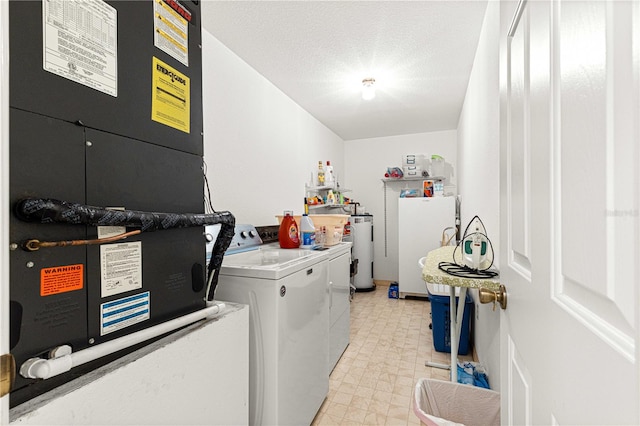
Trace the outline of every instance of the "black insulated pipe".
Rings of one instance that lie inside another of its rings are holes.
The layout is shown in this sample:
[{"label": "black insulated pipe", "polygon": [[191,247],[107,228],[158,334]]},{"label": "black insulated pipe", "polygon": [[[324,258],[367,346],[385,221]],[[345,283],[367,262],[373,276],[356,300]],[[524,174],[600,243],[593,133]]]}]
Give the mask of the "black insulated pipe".
[{"label": "black insulated pipe", "polygon": [[208,277],[213,275],[206,299],[212,302],[217,284],[220,267],[226,250],[229,246],[234,235],[235,223],[235,218],[228,210],[209,214],[148,212],[129,210],[110,210],[103,207],[91,206],[53,199],[29,198],[18,201],[15,206],[15,214],[20,220],[42,224],[55,223],[72,224],[94,226],[120,226],[138,228],[143,232],[220,224],[221,228],[216,240],[208,267]]}]

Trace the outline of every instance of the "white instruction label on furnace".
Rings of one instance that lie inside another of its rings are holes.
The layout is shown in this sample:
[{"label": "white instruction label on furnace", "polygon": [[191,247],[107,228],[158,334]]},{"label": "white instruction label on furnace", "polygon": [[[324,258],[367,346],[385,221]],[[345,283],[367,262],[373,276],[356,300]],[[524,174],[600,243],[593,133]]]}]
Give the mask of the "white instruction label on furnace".
[{"label": "white instruction label on furnace", "polygon": [[101,0],[42,0],[43,20],[43,69],[60,76],[102,92],[117,97],[117,10]]},{"label": "white instruction label on furnace", "polygon": [[182,63],[183,65],[188,66],[188,24],[192,17],[190,12],[175,0],[154,0],[154,46],[158,48]]},{"label": "white instruction label on furnace", "polygon": [[[126,233],[126,227],[122,226],[97,226],[97,233],[98,239],[107,238],[119,235]],[[121,211],[125,210],[124,207],[107,207],[106,210],[116,210]]]},{"label": "white instruction label on furnace", "polygon": [[100,332],[101,336],[122,329],[150,318],[150,293],[147,292],[101,304],[100,309],[100,324],[101,322]]},{"label": "white instruction label on furnace", "polygon": [[136,242],[100,245],[101,279],[101,297],[106,297],[142,288],[142,252],[141,248],[142,242]]}]

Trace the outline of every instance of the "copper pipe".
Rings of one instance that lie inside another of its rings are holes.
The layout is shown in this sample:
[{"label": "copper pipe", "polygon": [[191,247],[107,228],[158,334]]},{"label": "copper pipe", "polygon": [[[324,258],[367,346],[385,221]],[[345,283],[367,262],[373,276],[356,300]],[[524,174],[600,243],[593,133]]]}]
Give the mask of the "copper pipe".
[{"label": "copper pipe", "polygon": [[141,229],[128,232],[110,237],[91,240],[73,240],[50,242],[42,242],[36,239],[26,241],[23,247],[28,251],[36,251],[42,248],[87,245],[91,245],[107,243],[124,239],[130,236],[136,235],[142,233]]}]

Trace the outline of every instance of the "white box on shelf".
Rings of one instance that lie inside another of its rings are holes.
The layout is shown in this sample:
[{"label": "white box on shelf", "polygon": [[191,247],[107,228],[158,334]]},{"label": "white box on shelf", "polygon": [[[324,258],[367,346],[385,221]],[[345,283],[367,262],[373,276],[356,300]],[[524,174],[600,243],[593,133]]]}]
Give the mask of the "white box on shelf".
[{"label": "white box on shelf", "polygon": [[422,176],[422,169],[421,167],[413,166],[404,166],[403,169],[404,177],[418,177]]},{"label": "white box on shelf", "polygon": [[423,168],[424,162],[425,157],[424,154],[406,154],[402,156],[402,165],[403,167],[412,166]]}]

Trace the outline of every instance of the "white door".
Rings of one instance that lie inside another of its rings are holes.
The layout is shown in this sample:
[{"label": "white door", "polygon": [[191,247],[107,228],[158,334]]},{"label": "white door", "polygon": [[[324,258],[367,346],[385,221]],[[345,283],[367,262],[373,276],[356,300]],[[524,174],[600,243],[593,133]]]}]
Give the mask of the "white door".
[{"label": "white door", "polygon": [[500,74],[501,110],[501,279],[508,291],[508,307],[501,314],[501,362],[502,424],[582,425],[587,424],[640,424],[639,365],[639,262],[639,196],[640,8],[639,1],[571,1],[501,2]]}]

